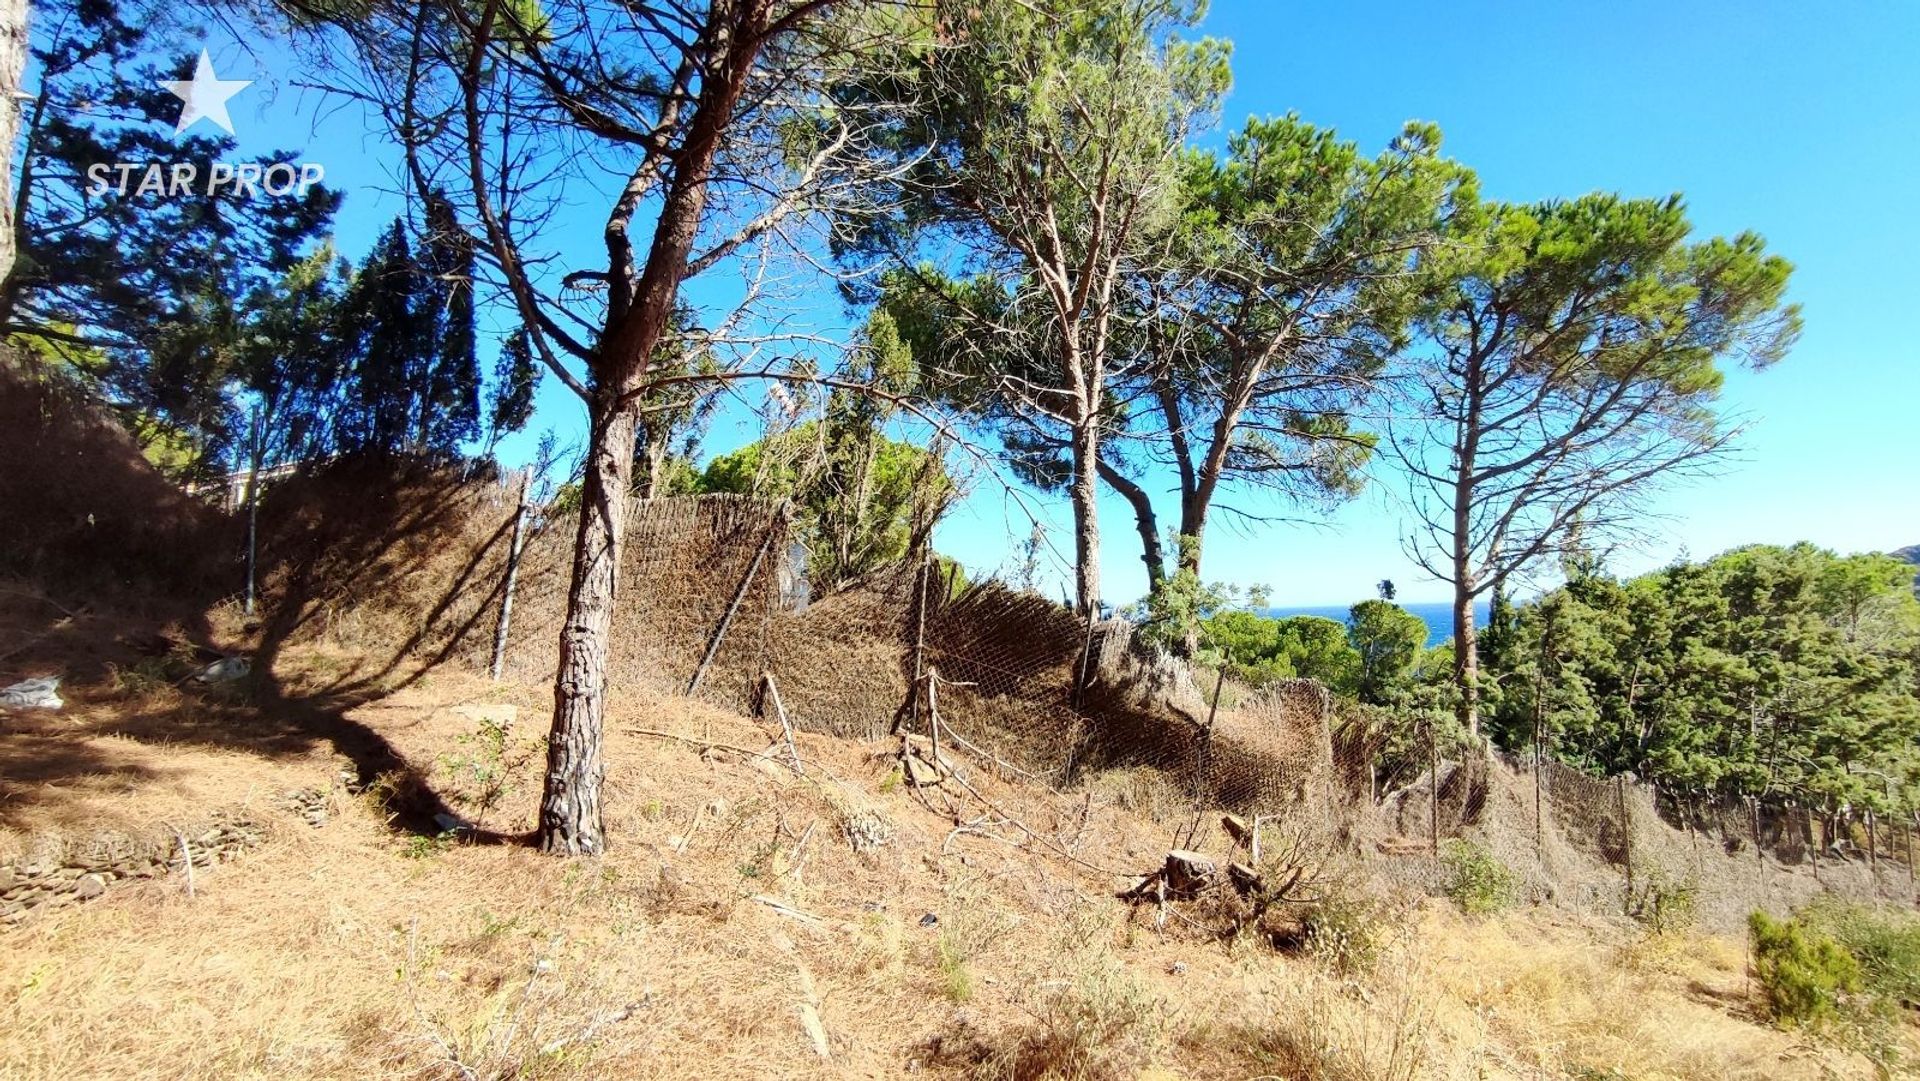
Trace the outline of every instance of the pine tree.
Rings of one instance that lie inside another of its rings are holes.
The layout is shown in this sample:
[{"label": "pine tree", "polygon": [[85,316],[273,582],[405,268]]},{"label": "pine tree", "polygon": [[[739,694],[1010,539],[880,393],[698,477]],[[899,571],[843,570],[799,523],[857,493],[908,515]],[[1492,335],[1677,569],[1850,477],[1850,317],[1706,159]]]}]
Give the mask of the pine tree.
[{"label": "pine tree", "polygon": [[[194,448],[186,469],[209,468],[241,427],[228,399],[240,353],[241,301],[291,270],[332,219],[341,197],[321,186],[280,195],[198,185],[162,196],[138,194],[138,176],[122,191],[112,175],[105,190],[94,190],[102,162],[211,162],[235,160],[233,139],[204,135],[206,124],[180,137],[172,131],[182,103],[159,84],[191,73],[194,58],[180,55],[159,66],[153,60],[176,46],[157,22],[139,20],[123,6],[79,0],[36,3],[32,74],[22,109],[16,194],[18,259],[0,291],[0,325],[33,352],[89,359],[65,367],[118,412],[141,440]],[[284,151],[256,164],[292,160]]]},{"label": "pine tree", "polygon": [[425,216],[426,235],[419,249],[415,321],[430,344],[420,360],[414,446],[418,452],[444,457],[457,454],[460,447],[478,436],[480,383],[476,358],[475,308],[473,290],[474,254],[471,238],[458,224],[453,207],[443,194],[436,192],[427,200]]},{"label": "pine tree", "polygon": [[402,219],[387,228],[365,265],[356,273],[347,298],[345,319],[352,357],[352,386],[337,442],[342,449],[379,453],[397,453],[407,449],[415,434],[416,386],[428,366],[430,331],[419,318],[418,275]]}]

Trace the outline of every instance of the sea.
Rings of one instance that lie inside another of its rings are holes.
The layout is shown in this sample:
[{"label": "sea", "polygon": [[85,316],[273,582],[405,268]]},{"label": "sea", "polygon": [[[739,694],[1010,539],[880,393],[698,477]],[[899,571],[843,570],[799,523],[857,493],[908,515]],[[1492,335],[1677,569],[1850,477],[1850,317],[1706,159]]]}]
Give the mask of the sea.
[{"label": "sea", "polygon": [[[1407,603],[1395,602],[1425,623],[1428,630],[1427,647],[1435,646],[1452,636],[1451,604],[1447,602],[1419,602]],[[1295,616],[1316,616],[1347,623],[1349,611],[1348,606],[1312,606],[1294,607],[1276,606],[1261,610],[1261,614],[1275,618]],[[1475,605],[1476,626],[1485,627],[1488,616],[1488,602],[1479,600]]]}]

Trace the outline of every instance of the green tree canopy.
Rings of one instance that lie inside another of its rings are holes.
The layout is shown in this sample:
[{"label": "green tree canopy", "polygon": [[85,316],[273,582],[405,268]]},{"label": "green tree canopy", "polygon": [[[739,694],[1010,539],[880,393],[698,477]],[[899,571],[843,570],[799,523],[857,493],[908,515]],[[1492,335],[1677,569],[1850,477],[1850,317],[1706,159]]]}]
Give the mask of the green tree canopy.
[{"label": "green tree canopy", "polygon": [[1427,285],[1416,325],[1419,339],[1403,358],[1423,409],[1395,427],[1392,447],[1408,478],[1415,521],[1407,547],[1426,571],[1454,588],[1456,682],[1463,724],[1477,730],[1478,656],[1472,601],[1526,568],[1621,526],[1637,495],[1696,471],[1729,448],[1732,435],[1714,411],[1726,363],[1765,366],[1783,357],[1799,333],[1799,310],[1783,301],[1791,267],[1752,233],[1695,241],[1680,197],[1654,200],[1597,195],[1526,205],[1493,204],[1458,214],[1459,242],[1436,246],[1422,258]]},{"label": "green tree canopy", "polygon": [[[173,131],[181,101],[160,84],[192,72],[194,58],[172,53],[187,42],[169,35],[170,22],[143,18],[134,8],[94,0],[54,0],[36,6],[31,50],[37,78],[24,108],[17,191],[18,259],[0,295],[0,323],[10,335],[35,337],[55,349],[94,349],[105,363],[75,367],[99,397],[117,409],[138,437],[192,447],[190,468],[209,468],[244,429],[228,396],[245,320],[244,299],[293,271],[336,212],[342,196],[320,185],[274,193],[203,182],[215,161],[234,161],[232,139]],[[113,163],[194,162],[202,182],[158,194],[140,189],[144,174],[130,174],[124,187]],[[260,167],[292,161],[292,152],[279,152],[253,163]]]},{"label": "green tree canopy", "polygon": [[899,185],[861,207],[839,234],[844,255],[893,269],[890,309],[917,308],[922,317],[900,322],[932,333],[907,336],[923,371],[943,373],[927,389],[964,405],[1007,436],[1018,453],[1047,452],[1064,461],[1075,521],[1077,605],[1085,612],[1099,604],[1098,447],[1112,415],[1108,384],[1125,280],[1178,209],[1177,165],[1188,131],[1211,118],[1230,79],[1223,42],[1181,40],[1204,8],[1192,0],[1049,0],[1014,5],[937,0],[923,47],[905,54],[901,68],[846,92],[899,110],[898,138],[875,147]]},{"label": "green tree canopy", "polygon": [[1358,655],[1358,670],[1354,692],[1361,701],[1371,704],[1384,704],[1390,700],[1395,689],[1403,685],[1412,675],[1428,636],[1428,629],[1424,621],[1389,601],[1376,599],[1359,602],[1350,609],[1346,638]]},{"label": "green tree canopy", "polygon": [[1544,718],[1551,752],[1582,768],[1605,773],[1631,771],[1675,790],[1759,796],[1827,808],[1914,809],[1920,790],[1920,603],[1910,592],[1911,572],[1891,574],[1888,558],[1874,555],[1844,557],[1804,543],[1790,547],[1754,546],[1625,581],[1589,574],[1518,610],[1511,670],[1497,674],[1502,687],[1494,727],[1500,740],[1516,747],[1529,741],[1536,711]]},{"label": "green tree canopy", "polygon": [[1331,132],[1290,116],[1251,120],[1229,139],[1225,154],[1192,149],[1183,159],[1180,212],[1172,221],[1158,257],[1141,263],[1127,283],[1134,312],[1120,338],[1126,361],[1117,367],[1124,431],[1140,439],[1112,441],[1103,478],[1130,502],[1145,545],[1151,588],[1159,583],[1155,494],[1128,466],[1158,465],[1177,474],[1181,563],[1198,571],[1207,519],[1222,492],[1262,492],[1322,506],[1358,493],[1377,437],[1354,424],[1413,312],[1415,256],[1441,239],[1457,200],[1471,204],[1472,174],[1439,156],[1439,132],[1432,125],[1411,124],[1377,157],[1369,157]]}]

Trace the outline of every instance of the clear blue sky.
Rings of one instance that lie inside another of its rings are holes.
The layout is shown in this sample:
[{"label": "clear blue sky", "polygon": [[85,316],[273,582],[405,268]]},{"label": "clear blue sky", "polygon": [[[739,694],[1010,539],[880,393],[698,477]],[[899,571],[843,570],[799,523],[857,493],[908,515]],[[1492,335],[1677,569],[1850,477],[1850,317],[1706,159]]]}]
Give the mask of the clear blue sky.
[{"label": "clear blue sky", "polygon": [[[1847,552],[1920,543],[1920,352],[1905,324],[1920,297],[1920,212],[1912,198],[1920,172],[1920,5],[1880,0],[1831,5],[1782,2],[1556,4],[1282,3],[1236,0],[1215,4],[1205,31],[1234,40],[1236,81],[1223,126],[1290,110],[1376,150],[1410,117],[1440,123],[1448,153],[1478,170],[1486,196],[1521,201],[1609,189],[1638,197],[1684,192],[1701,233],[1755,229],[1797,265],[1791,297],[1805,306],[1806,333],[1796,353],[1772,372],[1732,376],[1724,403],[1751,424],[1741,458],[1723,478],[1662,496],[1639,551],[1619,556],[1617,569],[1637,572],[1685,552],[1701,557],[1741,543],[1810,540]],[[1207,577],[1272,586],[1277,604],[1344,604],[1370,595],[1378,578],[1395,578],[1406,601],[1441,599],[1446,587],[1423,578],[1402,553],[1393,479],[1384,475],[1375,490],[1318,524],[1279,524],[1248,531],[1217,521],[1207,542]],[[223,77],[263,80],[232,104],[245,148],[300,144],[351,192],[339,226],[343,251],[359,256],[399,204],[373,190],[390,186],[387,148],[366,136],[355,109],[327,111],[280,58],[215,47]],[[983,483],[938,533],[938,546],[979,571],[1005,566],[1029,527],[995,483]],[[1105,596],[1122,604],[1141,593],[1145,579],[1125,505],[1103,500]],[[578,406],[549,379],[534,426],[577,437],[584,425]],[[1058,553],[1072,551],[1063,501],[1032,497],[1027,503],[1047,513]],[[731,419],[717,426],[708,450],[722,452],[757,434]],[[844,316],[824,289],[808,321],[834,328]],[[583,204],[580,234],[590,245],[602,211]],[[530,437],[505,448],[523,454]]]}]

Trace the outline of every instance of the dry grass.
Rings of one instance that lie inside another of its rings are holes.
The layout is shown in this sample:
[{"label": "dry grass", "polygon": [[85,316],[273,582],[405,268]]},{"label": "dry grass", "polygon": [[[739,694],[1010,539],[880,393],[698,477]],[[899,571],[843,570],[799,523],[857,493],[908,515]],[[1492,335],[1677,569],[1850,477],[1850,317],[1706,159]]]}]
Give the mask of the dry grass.
[{"label": "dry grass", "polygon": [[[991,812],[963,791],[918,793],[894,780],[890,745],[799,733],[805,776],[754,750],[772,745],[771,729],[715,707],[628,690],[616,696],[609,731],[608,822],[616,848],[599,860],[553,861],[516,844],[470,844],[396,829],[385,806],[336,785],[366,751],[342,733],[375,737],[419,789],[507,838],[532,825],[548,690],[442,670],[373,698],[338,701],[323,693],[362,661],[337,649],[290,647],[263,702],[102,676],[75,688],[71,713],[10,722],[0,737],[12,838],[124,826],[288,787],[333,787],[335,814],[317,830],[284,816],[262,846],[199,877],[193,897],[176,878],[117,886],[97,902],[34,914],[0,948],[0,1073],[10,1078],[552,1078],[726,1076],[890,1077],[911,1066],[938,1076],[1009,1079],[1274,1076],[1335,1081],[1563,1076],[1658,1078],[1866,1076],[1859,1061],[1801,1046],[1749,1016],[1739,946],[1708,938],[1644,940],[1633,927],[1531,909],[1476,923],[1430,901],[1370,969],[1353,975],[1310,957],[1280,957],[1249,936],[1228,944],[1155,929],[1111,896],[1120,879],[1089,867],[1145,870],[1158,862],[1182,802],[1138,770],[1096,778],[1085,789],[1061,794],[970,771]],[[17,785],[17,771],[61,748],[98,757],[102,768]],[[330,727],[274,715],[322,706]],[[485,733],[504,706],[516,715],[496,740]]]}]

